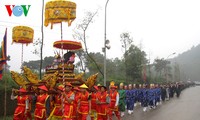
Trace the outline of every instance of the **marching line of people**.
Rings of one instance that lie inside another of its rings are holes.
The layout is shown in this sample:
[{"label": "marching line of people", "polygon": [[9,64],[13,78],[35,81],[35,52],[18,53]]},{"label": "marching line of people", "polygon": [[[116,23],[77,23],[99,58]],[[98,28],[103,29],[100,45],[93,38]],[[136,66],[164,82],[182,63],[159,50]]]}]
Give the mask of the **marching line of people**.
[{"label": "marching line of people", "polygon": [[157,106],[162,104],[162,102],[167,101],[174,97],[176,94],[176,97],[179,97],[181,93],[182,90],[186,88],[191,86],[190,84],[186,84],[180,83],[176,82],[178,83],[162,84],[164,85],[154,84],[133,84],[125,85],[122,83],[120,83],[119,88],[119,93],[120,97],[119,104],[119,110],[121,114],[121,118],[122,117],[125,115],[126,109],[128,114],[133,114],[134,112],[134,107],[138,105],[140,105],[142,109],[143,112],[147,112],[147,111],[152,109],[156,109]]},{"label": "marching line of people", "polygon": [[134,113],[134,107],[139,103],[143,109],[142,109],[145,113],[149,109],[156,109],[157,105],[161,104],[161,100],[162,101],[168,100],[174,96],[175,92],[178,98],[182,90],[188,86],[178,83],[174,84],[167,85],[149,84],[151,85],[143,84],[144,85],[129,84],[128,86],[120,83],[119,87],[114,85],[112,81],[108,89],[106,86],[101,85],[93,86],[93,88],[89,91],[87,86],[84,84],[78,87],[73,87],[70,83],[66,83],[65,86],[61,84],[57,86],[54,90],[55,90],[55,94],[49,94],[47,87],[44,85],[38,87],[38,93],[34,95],[27,95],[26,92],[27,92],[24,88],[20,88],[17,95],[14,95],[14,89],[11,98],[12,100],[17,99],[17,106],[14,113],[13,120],[25,120],[29,119],[32,120],[31,111],[31,104],[35,104],[34,116],[34,120],[87,120],[88,116],[93,120],[112,120],[114,114],[117,118],[119,120],[125,115],[126,109],[129,115]]}]

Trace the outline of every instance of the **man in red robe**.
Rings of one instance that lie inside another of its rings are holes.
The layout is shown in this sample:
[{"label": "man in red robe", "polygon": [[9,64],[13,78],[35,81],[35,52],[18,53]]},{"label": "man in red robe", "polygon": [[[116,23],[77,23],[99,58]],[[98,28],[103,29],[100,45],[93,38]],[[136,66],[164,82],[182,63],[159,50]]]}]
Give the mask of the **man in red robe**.
[{"label": "man in red robe", "polygon": [[18,90],[18,95],[16,96],[14,96],[14,92],[17,91],[13,89],[12,91],[11,98],[12,100],[17,99],[17,106],[15,110],[13,120],[24,120],[26,119],[25,115],[29,107],[28,106],[29,101],[28,103],[28,96],[26,95],[22,95],[27,92],[26,91],[24,88],[20,88],[19,92]]},{"label": "man in red robe", "polygon": [[62,120],[62,113],[63,115],[62,110],[62,106],[61,108],[62,102],[62,92],[64,92],[64,85],[59,85],[57,88],[57,92],[59,92],[55,95],[53,101],[54,99],[54,107],[48,119],[49,120]]},{"label": "man in red robe", "polygon": [[110,86],[110,91],[109,95],[110,99],[109,108],[109,120],[112,120],[112,113],[114,112],[117,117],[118,120],[120,120],[120,113],[118,109],[119,99],[119,95],[116,89],[117,89],[117,86],[113,85]]},{"label": "man in red robe", "polygon": [[91,104],[90,95],[88,91],[87,90],[88,87],[84,84],[80,86],[79,86],[81,94],[80,93],[80,98],[78,102],[78,111],[80,115],[79,118],[79,120],[87,120],[87,115],[88,117],[89,112],[91,112]]},{"label": "man in red robe", "polygon": [[91,115],[90,113],[91,120],[97,120],[97,116],[96,105],[97,107],[96,102],[97,94],[98,90],[98,86],[94,86],[92,90],[91,97]]},{"label": "man in red robe", "polygon": [[64,106],[63,113],[63,119],[61,120],[72,120],[73,118],[74,105],[75,95],[73,91],[72,90],[73,86],[69,83],[66,83],[65,87],[65,91],[63,95],[64,99],[63,97],[64,101],[64,105],[63,108]]},{"label": "man in red robe", "polygon": [[78,107],[78,103],[80,96],[80,89],[78,87],[74,87],[73,90],[75,97],[74,103],[74,107],[73,116],[72,115],[73,119],[74,120],[79,120],[78,117],[79,119]]},{"label": "man in red robe", "polygon": [[96,105],[97,109],[97,120],[107,120],[107,114],[109,113],[108,109],[108,105],[110,100],[109,99],[109,94],[108,96],[106,89],[107,91],[106,86],[101,86],[100,89],[101,91],[97,93],[97,97],[96,101],[97,107]]},{"label": "man in red robe", "polygon": [[47,94],[48,90],[45,85],[40,86],[38,87],[39,91],[39,95],[36,96],[36,102],[34,114],[34,120],[46,120],[48,117],[50,113],[50,104],[49,95]]}]

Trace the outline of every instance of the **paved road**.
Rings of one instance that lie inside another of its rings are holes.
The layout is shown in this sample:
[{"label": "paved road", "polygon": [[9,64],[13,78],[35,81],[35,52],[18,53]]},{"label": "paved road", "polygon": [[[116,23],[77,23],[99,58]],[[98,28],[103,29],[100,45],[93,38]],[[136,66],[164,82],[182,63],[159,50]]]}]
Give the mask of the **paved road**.
[{"label": "paved road", "polygon": [[[135,108],[134,113],[135,114],[129,115],[126,112],[126,115],[121,119],[124,120],[200,120],[200,86],[195,86],[197,87],[191,87],[186,89],[181,93],[180,98],[177,98],[175,97],[169,101],[166,101],[159,106],[155,109],[149,110],[147,112],[143,112],[141,107],[139,105]],[[114,115],[114,120],[117,120],[115,116]]]}]

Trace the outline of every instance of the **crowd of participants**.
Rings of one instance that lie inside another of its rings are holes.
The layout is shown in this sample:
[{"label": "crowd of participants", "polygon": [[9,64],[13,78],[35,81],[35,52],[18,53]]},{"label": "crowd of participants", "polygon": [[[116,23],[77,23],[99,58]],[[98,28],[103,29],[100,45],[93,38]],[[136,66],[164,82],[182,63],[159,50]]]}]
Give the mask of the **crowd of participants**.
[{"label": "crowd of participants", "polygon": [[[54,93],[50,93],[46,86],[42,85],[38,87],[38,91],[35,95],[26,94],[28,90],[21,88],[18,90],[13,90],[11,97],[12,100],[17,99],[17,106],[14,112],[13,120],[29,120],[27,119],[41,120],[87,120],[89,116],[92,120],[112,120],[114,114],[117,118],[119,120],[125,115],[125,111],[129,114],[134,114],[134,106],[140,105],[143,111],[145,112],[151,109],[155,109],[163,101],[169,100],[175,96],[179,97],[182,90],[192,85],[189,84],[177,83],[165,84],[161,85],[157,84],[133,84],[125,85],[121,82],[118,87],[112,84],[108,87],[101,85],[94,86],[89,91],[87,86],[84,84],[78,87],[74,87],[69,83],[63,85],[59,85],[54,89]],[[34,111],[34,116],[31,115],[31,111]],[[34,110],[31,110],[31,106],[34,106]]]},{"label": "crowd of participants", "polygon": [[133,114],[134,112],[134,107],[138,105],[140,105],[143,111],[143,112],[147,112],[147,111],[152,109],[156,109],[157,106],[162,104],[162,102],[167,101],[176,96],[178,98],[180,95],[182,90],[186,88],[191,86],[192,84],[181,83],[177,82],[178,83],[160,84],[145,84],[141,85],[135,84],[123,85],[123,83],[120,83],[118,93],[119,91],[119,96],[121,96],[119,102],[119,110],[121,114],[121,118],[122,117],[126,114],[124,113],[127,109],[128,114]]}]

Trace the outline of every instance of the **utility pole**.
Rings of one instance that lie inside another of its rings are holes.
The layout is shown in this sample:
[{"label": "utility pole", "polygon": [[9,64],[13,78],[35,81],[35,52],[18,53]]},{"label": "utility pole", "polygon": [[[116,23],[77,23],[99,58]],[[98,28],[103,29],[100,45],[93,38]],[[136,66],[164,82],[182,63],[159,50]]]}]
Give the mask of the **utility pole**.
[{"label": "utility pole", "polygon": [[[168,75],[167,64],[166,62],[165,71],[166,82],[168,82]],[[167,59],[171,56],[177,54],[175,52],[167,56],[166,61],[167,63]]]},{"label": "utility pole", "polygon": [[110,0],[107,0],[106,4],[105,5],[105,28],[104,41],[104,49],[103,47],[104,55],[104,86],[106,86],[106,48],[108,48],[109,49],[107,45],[108,43],[109,45],[109,42],[106,38],[106,27],[107,23],[106,25],[107,17],[106,19],[107,15],[107,5],[109,1]]},{"label": "utility pole", "polygon": [[150,51],[149,53],[149,80],[151,80],[151,69],[150,56]]}]

